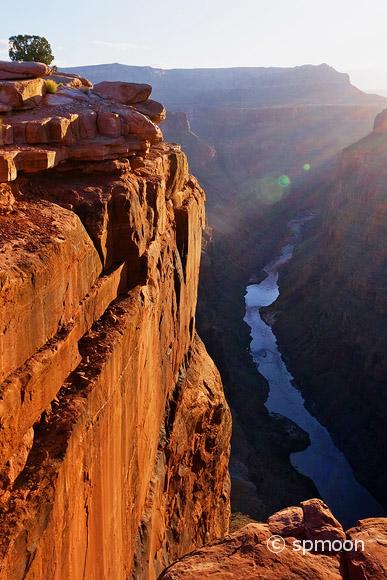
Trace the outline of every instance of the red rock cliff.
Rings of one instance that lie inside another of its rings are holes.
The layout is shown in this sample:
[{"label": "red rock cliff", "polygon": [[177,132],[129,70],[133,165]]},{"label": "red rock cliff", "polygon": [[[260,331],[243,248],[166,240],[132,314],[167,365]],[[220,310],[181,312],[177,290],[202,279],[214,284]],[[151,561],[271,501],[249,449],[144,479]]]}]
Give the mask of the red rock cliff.
[{"label": "red rock cliff", "polygon": [[91,89],[85,80],[69,76],[57,78],[63,85],[56,94],[46,94],[45,71],[3,70],[0,83],[0,263],[0,481],[0,578],[5,579],[94,579],[155,578],[171,561],[227,532],[229,515],[228,457],[231,421],[218,372],[195,332],[195,314],[204,212],[204,192],[189,173],[186,157],[179,147],[166,144],[155,122],[166,116],[162,106],[148,99],[151,87],[112,83]]}]

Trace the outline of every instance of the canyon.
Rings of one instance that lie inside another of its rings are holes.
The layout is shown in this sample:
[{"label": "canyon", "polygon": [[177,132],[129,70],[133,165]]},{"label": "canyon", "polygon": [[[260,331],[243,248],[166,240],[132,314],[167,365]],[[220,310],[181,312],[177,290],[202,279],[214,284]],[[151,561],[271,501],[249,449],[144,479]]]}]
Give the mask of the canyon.
[{"label": "canyon", "polygon": [[254,518],[263,519],[282,507],[319,494],[314,484],[296,471],[289,462],[289,455],[308,446],[308,436],[292,422],[267,411],[265,404],[269,391],[266,380],[258,374],[249,354],[250,334],[243,320],[245,312],[244,295],[246,283],[264,275],[260,271],[286,241],[288,220],[302,212],[313,208],[321,203],[313,185],[319,182],[320,175],[329,174],[331,161],[342,150],[367,134],[372,127],[375,117],[387,104],[386,98],[361,92],[350,83],[348,75],[339,73],[327,65],[296,67],[292,69],[260,68],[168,70],[112,64],[65,69],[86,76],[94,82],[107,80],[151,82],[155,95],[167,106],[168,116],[163,125],[164,134],[169,141],[182,144],[189,156],[191,168],[205,188],[207,196],[207,223],[201,269],[197,319],[199,331],[221,374],[227,398],[233,414],[233,435],[230,469],[232,481],[232,505],[234,511],[246,513]]},{"label": "canyon", "polygon": [[281,295],[269,310],[274,317],[274,328],[290,368],[294,370],[308,407],[327,427],[355,470],[359,479],[387,509],[387,481],[383,460],[385,444],[386,386],[386,356],[387,344],[385,326],[386,300],[386,267],[387,259],[384,241],[387,232],[385,191],[386,183],[385,157],[386,153],[386,112],[376,116],[374,128],[369,135],[344,150],[331,166],[331,171],[315,184],[313,193],[320,208],[320,213],[294,257],[294,271],[285,267],[281,275]]},{"label": "canyon", "polygon": [[[245,289],[268,283],[271,270],[263,267],[292,242],[288,221],[306,213],[310,216],[303,240],[297,238],[291,263],[280,263],[278,299],[259,310],[262,324],[270,323],[309,412],[323,425],[361,483],[383,504],[386,480],[379,460],[383,456],[384,300],[384,190],[385,112],[378,116],[372,133],[364,138],[387,101],[354,88],[346,76],[325,65],[278,69],[176,71],[109,65],[53,72],[42,64],[0,63],[0,382],[0,577],[7,579],[192,578],[316,578],[383,579],[386,574],[386,518],[364,516],[346,531],[319,496],[320,487],[291,460],[310,448],[311,437],[302,422],[270,404],[274,393],[268,377],[257,373],[249,328],[245,323]],[[310,551],[299,555],[292,542],[364,540],[365,550]],[[284,549],[271,551],[269,542],[273,534]],[[55,94],[48,93],[48,79],[58,84]],[[366,302],[373,303],[364,323]],[[207,194],[208,222],[203,185]]]}]

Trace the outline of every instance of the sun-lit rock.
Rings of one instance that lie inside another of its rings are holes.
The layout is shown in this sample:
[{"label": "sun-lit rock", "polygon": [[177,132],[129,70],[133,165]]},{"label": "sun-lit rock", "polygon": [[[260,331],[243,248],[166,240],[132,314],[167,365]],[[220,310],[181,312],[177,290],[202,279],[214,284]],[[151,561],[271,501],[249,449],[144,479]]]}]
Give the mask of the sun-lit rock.
[{"label": "sun-lit rock", "polygon": [[0,81],[0,105],[13,109],[30,109],[39,105],[45,92],[45,83],[43,79],[39,78],[33,78],[33,79],[13,81]]},{"label": "sun-lit rock", "polygon": [[38,62],[8,61],[0,61],[0,80],[13,80],[35,78],[44,77],[50,73],[50,69],[47,65]]},{"label": "sun-lit rock", "polygon": [[145,102],[149,97],[153,88],[146,84],[132,83],[117,81],[104,81],[93,86],[93,92],[101,97],[128,105]]},{"label": "sun-lit rock", "polygon": [[387,518],[371,518],[360,520],[356,526],[347,531],[347,536],[354,544],[355,548],[346,554],[346,558],[349,574],[351,580],[384,580],[387,576]]}]

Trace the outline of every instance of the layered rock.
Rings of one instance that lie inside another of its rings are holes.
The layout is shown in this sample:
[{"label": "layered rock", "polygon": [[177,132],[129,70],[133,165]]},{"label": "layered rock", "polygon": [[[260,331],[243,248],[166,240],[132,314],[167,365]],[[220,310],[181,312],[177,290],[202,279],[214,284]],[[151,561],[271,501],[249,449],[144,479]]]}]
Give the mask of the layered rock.
[{"label": "layered rock", "polygon": [[[15,180],[18,172],[31,173],[51,168],[70,160],[86,160],[91,161],[113,159],[148,153],[150,145],[162,141],[162,133],[154,122],[161,122],[165,117],[165,110],[162,105],[148,98],[151,92],[151,86],[132,83],[101,83],[93,89],[91,83],[80,77],[61,73],[51,74],[46,70],[44,78],[39,77],[20,80],[5,80],[0,82],[0,111],[3,115],[0,120],[0,182]],[[47,93],[47,81],[55,82],[56,94]]]},{"label": "layered rock", "polygon": [[301,578],[312,579],[381,580],[387,576],[387,520],[382,518],[359,521],[357,527],[349,530],[346,534],[340,524],[321,500],[313,499],[302,503],[302,507],[291,507],[272,515],[266,523],[251,523],[226,537],[188,555],[171,566],[160,576],[160,580],[193,580],[199,578],[233,579],[242,578],[247,580],[261,578],[272,580],[283,578],[294,580]]},{"label": "layered rock", "polygon": [[0,61],[0,80],[18,80],[23,79],[44,77],[50,74],[50,69],[46,64],[37,62],[30,62],[18,61],[14,62],[6,61]]},{"label": "layered rock", "polygon": [[13,111],[2,118],[9,140],[0,150],[0,166],[10,163],[0,178],[0,349],[1,371],[0,402],[0,577],[5,579],[32,578],[154,578],[175,558],[225,533],[228,527],[229,507],[228,466],[230,417],[218,373],[195,332],[195,314],[204,212],[204,192],[189,173],[187,161],[179,146],[166,145],[156,124],[131,107],[80,89],[61,88],[56,95],[47,95],[30,111]]}]

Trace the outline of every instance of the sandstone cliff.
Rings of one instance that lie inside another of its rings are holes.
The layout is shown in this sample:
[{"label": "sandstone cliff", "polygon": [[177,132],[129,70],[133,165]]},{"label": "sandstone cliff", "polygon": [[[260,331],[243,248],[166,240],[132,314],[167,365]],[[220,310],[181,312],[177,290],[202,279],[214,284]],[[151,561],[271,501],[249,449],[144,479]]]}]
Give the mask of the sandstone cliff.
[{"label": "sandstone cliff", "polygon": [[155,578],[172,560],[228,531],[229,491],[228,469],[230,418],[219,375],[195,331],[195,314],[204,212],[204,192],[189,172],[186,158],[180,147],[166,144],[156,123],[166,115],[162,106],[148,99],[151,87],[119,84],[90,88],[88,81],[70,75],[54,77],[63,84],[55,95],[46,94],[47,71],[24,72],[2,67],[0,86],[1,121],[0,128],[0,383],[0,511],[0,575],[2,579],[46,579]]}]

